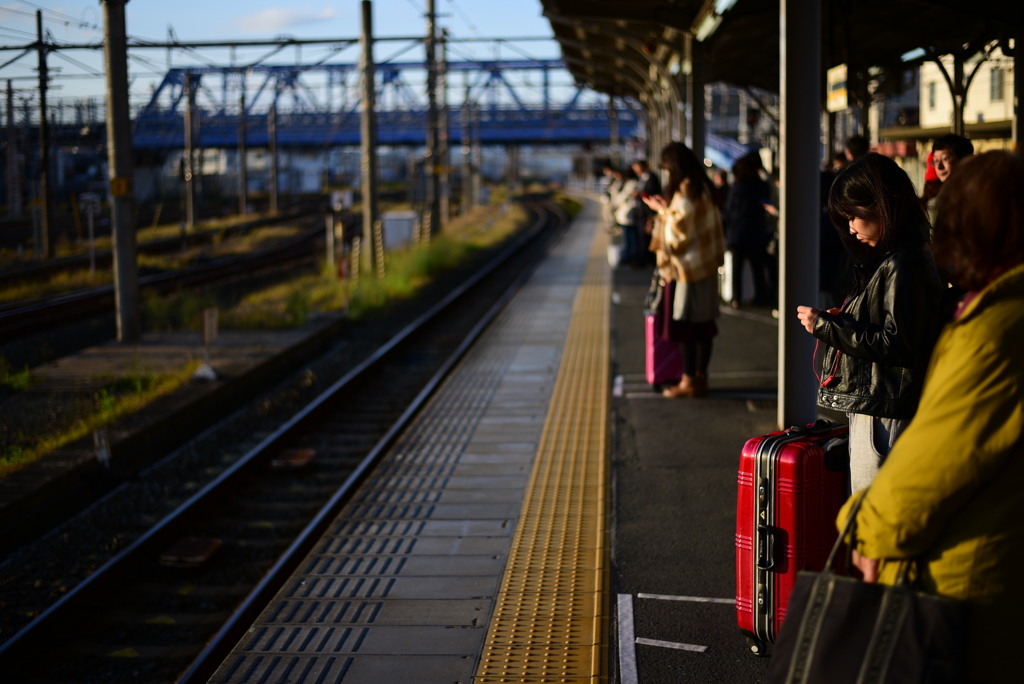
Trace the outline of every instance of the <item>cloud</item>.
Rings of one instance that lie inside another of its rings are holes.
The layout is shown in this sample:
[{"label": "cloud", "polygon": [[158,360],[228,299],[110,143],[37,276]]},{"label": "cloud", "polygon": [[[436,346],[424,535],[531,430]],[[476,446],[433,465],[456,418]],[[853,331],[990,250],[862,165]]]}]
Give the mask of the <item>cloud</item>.
[{"label": "cloud", "polygon": [[276,8],[268,9],[253,15],[237,18],[234,25],[240,30],[251,33],[279,33],[298,26],[322,21],[334,18],[336,13],[333,7],[329,5],[319,12],[313,12],[306,9]]}]

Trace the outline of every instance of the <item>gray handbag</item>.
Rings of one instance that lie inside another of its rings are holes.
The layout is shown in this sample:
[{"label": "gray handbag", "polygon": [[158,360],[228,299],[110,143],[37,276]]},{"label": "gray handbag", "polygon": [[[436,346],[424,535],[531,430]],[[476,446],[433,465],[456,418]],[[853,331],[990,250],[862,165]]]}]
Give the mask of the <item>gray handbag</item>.
[{"label": "gray handbag", "polygon": [[[835,563],[842,542],[849,536],[851,550],[854,545],[856,515],[862,500],[862,495],[852,508],[849,518],[830,555],[824,572],[800,572],[792,591],[786,616],[775,646],[769,682],[773,684],[953,684],[964,681],[968,612],[968,604],[915,591],[908,581],[908,571],[913,561],[903,564],[896,585],[868,584],[859,579],[837,573]],[[846,569],[852,567],[848,555]]]}]

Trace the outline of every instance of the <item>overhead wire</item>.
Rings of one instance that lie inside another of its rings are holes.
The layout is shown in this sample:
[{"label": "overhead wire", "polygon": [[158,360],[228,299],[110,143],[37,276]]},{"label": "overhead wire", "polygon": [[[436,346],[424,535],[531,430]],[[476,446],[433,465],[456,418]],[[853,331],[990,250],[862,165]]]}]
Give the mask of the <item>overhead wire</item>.
[{"label": "overhead wire", "polygon": [[102,29],[97,25],[88,23],[82,20],[63,13],[35,3],[28,0],[18,0],[23,4],[27,5],[48,13],[65,18],[59,22],[67,25],[74,22],[79,28],[87,28],[99,31]]},{"label": "overhead wire", "polygon": [[466,24],[472,33],[477,33],[478,29],[458,3],[454,0],[448,0],[449,3],[455,11]]}]

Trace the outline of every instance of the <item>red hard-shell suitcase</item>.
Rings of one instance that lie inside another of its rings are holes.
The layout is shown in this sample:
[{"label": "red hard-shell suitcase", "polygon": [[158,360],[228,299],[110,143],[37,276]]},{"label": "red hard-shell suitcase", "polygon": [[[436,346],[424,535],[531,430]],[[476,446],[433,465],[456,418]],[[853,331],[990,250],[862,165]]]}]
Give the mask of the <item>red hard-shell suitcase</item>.
[{"label": "red hard-shell suitcase", "polygon": [[655,314],[646,310],[645,315],[645,344],[646,356],[645,363],[646,381],[657,389],[664,385],[673,385],[679,382],[683,373],[682,363],[678,344],[663,339],[660,334],[659,327],[661,314]]},{"label": "red hard-shell suitcase", "polygon": [[752,652],[765,656],[766,643],[773,643],[784,618],[792,587],[800,570],[821,571],[838,535],[834,521],[846,497],[849,463],[848,426],[818,420],[814,425],[793,428],[748,440],[742,449],[738,479],[736,550],[736,608],[739,627],[747,636]]}]

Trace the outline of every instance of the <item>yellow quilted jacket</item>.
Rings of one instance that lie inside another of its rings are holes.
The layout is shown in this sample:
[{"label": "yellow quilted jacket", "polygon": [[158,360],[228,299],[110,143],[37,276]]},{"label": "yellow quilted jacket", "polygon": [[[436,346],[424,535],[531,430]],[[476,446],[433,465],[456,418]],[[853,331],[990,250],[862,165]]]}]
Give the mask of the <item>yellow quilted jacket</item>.
[{"label": "yellow quilted jacket", "polygon": [[[1021,682],[1024,678],[1016,648],[1024,622],[1024,269],[1021,265],[994,281],[964,308],[960,316],[945,328],[934,350],[917,413],[892,450],[868,491],[857,519],[857,547],[864,556],[881,560],[880,582],[894,583],[900,566],[897,560],[918,557],[922,560],[920,586],[926,591],[970,602],[972,609],[968,655],[972,682]],[[856,493],[840,512],[836,524],[844,524]]]}]

